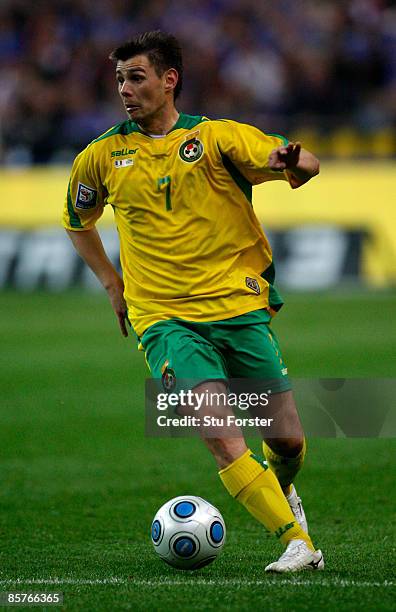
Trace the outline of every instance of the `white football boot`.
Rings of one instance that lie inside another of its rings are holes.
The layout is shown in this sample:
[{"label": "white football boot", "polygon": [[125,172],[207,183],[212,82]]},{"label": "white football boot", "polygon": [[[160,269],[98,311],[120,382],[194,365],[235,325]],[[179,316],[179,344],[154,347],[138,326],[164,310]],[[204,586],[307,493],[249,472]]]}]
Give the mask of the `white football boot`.
[{"label": "white football boot", "polygon": [[275,572],[279,573],[288,572],[295,572],[303,570],[324,570],[324,562],[321,550],[311,551],[303,540],[298,539],[290,541],[286,549],[279,559],[279,560],[268,565],[265,569],[266,572]]},{"label": "white football boot", "polygon": [[306,518],[304,510],[301,502],[301,498],[297,494],[296,489],[292,483],[290,494],[286,498],[295,518],[304,531],[308,534],[308,527]]}]

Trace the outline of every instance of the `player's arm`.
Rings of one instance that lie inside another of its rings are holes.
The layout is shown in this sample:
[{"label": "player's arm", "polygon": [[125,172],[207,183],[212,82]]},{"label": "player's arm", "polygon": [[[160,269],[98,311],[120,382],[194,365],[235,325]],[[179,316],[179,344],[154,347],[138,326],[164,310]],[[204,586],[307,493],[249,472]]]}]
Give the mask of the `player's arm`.
[{"label": "player's arm", "polygon": [[107,292],[112,307],[117,317],[121,332],[125,338],[128,336],[126,324],[127,316],[127,306],[123,296],[124,288],[124,284],[122,279],[107,256],[104,249],[101,239],[95,227],[81,231],[66,230],[77,252],[94,273]]},{"label": "player's arm", "polygon": [[95,226],[104,209],[106,193],[103,186],[97,161],[92,146],[88,146],[74,161],[64,206],[63,215],[63,224],[77,252],[92,270],[107,292],[113,309],[118,320],[121,331],[124,336],[128,335],[126,324],[127,307],[123,296],[124,286],[122,279],[106,255],[102,242]]},{"label": "player's arm", "polygon": [[217,145],[222,156],[227,156],[250,183],[254,185],[273,180],[286,180],[294,188],[300,187],[319,172],[319,162],[316,157],[309,152],[301,148],[300,143],[289,143],[285,137],[275,134],[266,134],[252,126],[229,120],[224,120],[216,123]]},{"label": "player's arm", "polygon": [[313,154],[306,150],[302,149],[300,143],[289,142],[287,145],[278,147],[272,150],[268,159],[268,166],[271,170],[279,172],[286,172],[290,185],[294,189],[299,187],[318,174],[320,166],[319,161]]}]

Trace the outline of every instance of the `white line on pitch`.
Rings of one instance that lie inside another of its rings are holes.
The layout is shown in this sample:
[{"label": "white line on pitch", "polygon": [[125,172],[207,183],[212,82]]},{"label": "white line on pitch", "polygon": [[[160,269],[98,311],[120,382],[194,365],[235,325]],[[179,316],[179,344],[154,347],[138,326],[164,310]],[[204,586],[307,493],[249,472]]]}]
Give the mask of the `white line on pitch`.
[{"label": "white line on pitch", "polygon": [[271,577],[265,579],[251,580],[225,579],[210,579],[206,580],[201,578],[193,579],[167,579],[165,578],[156,580],[134,579],[129,579],[114,577],[110,577],[105,579],[54,578],[12,579],[0,580],[0,585],[88,585],[112,585],[161,586],[232,586],[232,585],[245,586],[273,585],[280,586],[311,586],[315,585],[332,587],[336,586],[343,587],[373,587],[384,588],[396,586],[394,581],[364,581],[335,578],[327,578],[308,580],[304,580],[292,578],[288,579]]}]

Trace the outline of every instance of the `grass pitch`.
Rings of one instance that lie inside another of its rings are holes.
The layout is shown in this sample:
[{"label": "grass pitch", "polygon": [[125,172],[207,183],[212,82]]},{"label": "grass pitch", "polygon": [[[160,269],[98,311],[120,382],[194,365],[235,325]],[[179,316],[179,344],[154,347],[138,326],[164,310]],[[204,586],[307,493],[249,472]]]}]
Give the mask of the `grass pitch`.
[{"label": "grass pitch", "polygon": [[[289,576],[266,576],[263,567],[280,555],[280,546],[228,496],[217,478],[214,462],[197,439],[152,439],[144,437],[144,378],[146,371],[142,354],[136,351],[134,339],[122,340],[105,297],[80,293],[57,295],[2,294],[0,328],[2,343],[0,430],[0,591],[64,591],[67,610],[269,610],[395,610],[393,500],[396,440],[378,439],[310,440],[306,466],[298,481],[298,490],[304,500],[314,541],[325,551],[326,571]],[[274,324],[291,373],[297,376],[395,376],[396,329],[391,323],[396,304],[396,295],[290,296],[287,306]],[[168,499],[184,492],[202,496],[219,507],[227,523],[228,537],[224,552],[214,564],[194,573],[178,572],[162,563],[153,552],[149,538],[150,522],[157,508]]]}]

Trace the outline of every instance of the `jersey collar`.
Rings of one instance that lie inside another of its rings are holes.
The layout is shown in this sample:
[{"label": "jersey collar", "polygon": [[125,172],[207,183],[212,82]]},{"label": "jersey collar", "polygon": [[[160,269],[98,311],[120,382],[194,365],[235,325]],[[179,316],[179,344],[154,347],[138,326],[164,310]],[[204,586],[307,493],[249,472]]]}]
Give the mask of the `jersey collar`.
[{"label": "jersey collar", "polygon": [[[165,136],[176,130],[181,129],[191,129],[203,121],[208,120],[202,116],[194,116],[185,114],[180,112],[179,116],[176,122],[172,128],[163,136]],[[136,130],[142,134],[151,138],[152,136],[143,131],[137,123],[134,123],[134,126],[136,126]]]}]

